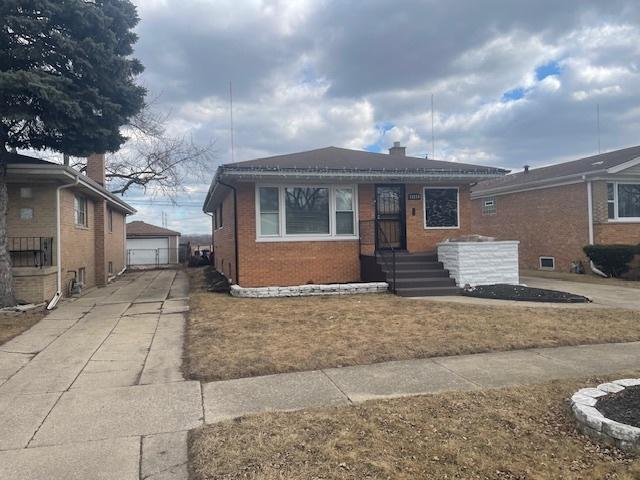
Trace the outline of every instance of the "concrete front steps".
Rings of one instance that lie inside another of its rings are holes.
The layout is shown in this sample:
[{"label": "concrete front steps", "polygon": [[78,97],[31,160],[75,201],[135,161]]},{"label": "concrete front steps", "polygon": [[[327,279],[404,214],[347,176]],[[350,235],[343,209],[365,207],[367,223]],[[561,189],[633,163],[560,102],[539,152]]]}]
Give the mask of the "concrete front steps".
[{"label": "concrete front steps", "polygon": [[[442,263],[438,261],[436,252],[418,253],[396,252],[396,272],[395,276],[396,282],[396,295],[408,297],[427,296],[456,295],[461,292],[454,279],[449,276],[449,271],[445,269]],[[377,261],[385,275],[389,284],[393,285],[392,258],[390,252],[377,255]]]}]

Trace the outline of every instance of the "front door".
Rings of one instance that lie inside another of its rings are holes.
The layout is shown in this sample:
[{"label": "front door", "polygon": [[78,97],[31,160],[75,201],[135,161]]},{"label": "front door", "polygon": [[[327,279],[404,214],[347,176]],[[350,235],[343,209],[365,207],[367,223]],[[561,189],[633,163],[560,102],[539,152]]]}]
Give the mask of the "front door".
[{"label": "front door", "polygon": [[404,185],[376,185],[376,199],[375,203],[376,223],[376,250],[393,249],[406,249],[405,208],[405,190]]}]

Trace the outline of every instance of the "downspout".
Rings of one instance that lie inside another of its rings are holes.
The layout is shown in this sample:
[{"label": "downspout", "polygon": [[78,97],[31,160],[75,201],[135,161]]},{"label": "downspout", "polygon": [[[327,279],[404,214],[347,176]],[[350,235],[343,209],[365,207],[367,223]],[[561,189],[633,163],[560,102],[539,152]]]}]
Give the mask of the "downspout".
[{"label": "downspout", "polygon": [[[593,197],[592,190],[592,182],[587,180],[588,213],[588,237],[589,245],[594,245],[594,233],[593,210],[593,205],[592,201]],[[605,273],[598,269],[592,261],[590,261],[590,269],[595,273],[603,277],[608,277]]]},{"label": "downspout", "polygon": [[235,283],[239,285],[239,266],[238,243],[238,229],[237,206],[237,189],[233,185],[227,184],[219,180],[218,179],[218,183],[229,188],[233,191],[233,198],[234,220],[234,242],[235,264],[235,277],[236,275]]},{"label": "downspout", "polygon": [[61,211],[60,190],[78,185],[80,173],[76,173],[75,181],[72,183],[59,186],[56,190],[56,252],[57,274],[57,291],[47,306],[47,310],[54,309],[62,295],[62,284],[61,261],[61,216],[60,209]]},{"label": "downspout", "polygon": [[127,239],[126,235],[127,215],[125,212],[123,215],[123,269],[117,274],[118,278],[120,276],[126,271],[127,267]]}]

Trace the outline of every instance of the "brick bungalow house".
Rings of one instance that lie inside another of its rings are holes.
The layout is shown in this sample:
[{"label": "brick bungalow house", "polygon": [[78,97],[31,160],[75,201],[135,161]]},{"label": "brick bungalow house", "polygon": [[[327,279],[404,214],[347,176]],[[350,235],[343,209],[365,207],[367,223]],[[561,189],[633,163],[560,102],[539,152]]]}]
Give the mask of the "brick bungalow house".
[{"label": "brick bungalow house", "polygon": [[472,230],[476,233],[497,237],[502,240],[520,240],[520,267],[526,269],[570,271],[577,262],[589,265],[582,249],[587,244],[636,244],[640,242],[640,145],[541,168],[532,169],[479,183],[471,189],[471,216]]},{"label": "brick bungalow house", "polygon": [[31,302],[57,302],[58,298],[69,295],[72,281],[81,284],[83,289],[104,285],[125,268],[125,215],[136,213],[134,209],[104,188],[105,176],[104,155],[92,155],[87,160],[87,175],[80,174],[70,167],[23,155],[9,154],[6,176],[9,197],[7,215],[8,243],[12,264],[12,270],[17,299]]},{"label": "brick bungalow house", "polygon": [[406,156],[405,148],[396,143],[387,154],[374,153],[331,147],[222,165],[218,168],[202,208],[212,216],[214,259],[217,270],[242,287],[281,286],[384,280],[390,269],[389,250],[397,254],[397,293],[410,295],[454,293],[455,283],[434,256],[436,244],[445,238],[472,233],[470,186],[482,180],[503,176],[508,171],[496,168]]}]

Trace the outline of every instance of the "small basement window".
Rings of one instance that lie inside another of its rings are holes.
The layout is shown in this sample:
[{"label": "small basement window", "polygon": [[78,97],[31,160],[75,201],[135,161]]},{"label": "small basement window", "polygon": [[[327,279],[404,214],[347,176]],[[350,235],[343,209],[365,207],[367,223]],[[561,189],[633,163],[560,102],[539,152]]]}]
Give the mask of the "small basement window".
[{"label": "small basement window", "polygon": [[20,219],[23,220],[29,220],[33,219],[33,208],[21,208],[20,211]]},{"label": "small basement window", "polygon": [[108,263],[108,273],[112,274],[113,272],[113,263],[114,262],[110,261]]},{"label": "small basement window", "polygon": [[489,197],[482,200],[482,215],[485,216],[495,215],[497,212],[496,200],[495,197]]},{"label": "small basement window", "polygon": [[86,284],[85,283],[86,271],[84,267],[83,268],[79,268],[78,271],[77,282],[82,285]]},{"label": "small basement window", "polygon": [[539,257],[539,268],[542,270],[555,270],[555,257]]}]

